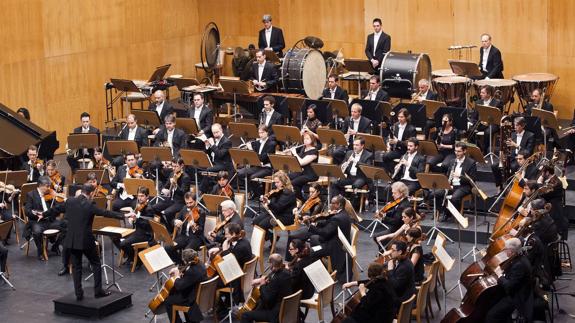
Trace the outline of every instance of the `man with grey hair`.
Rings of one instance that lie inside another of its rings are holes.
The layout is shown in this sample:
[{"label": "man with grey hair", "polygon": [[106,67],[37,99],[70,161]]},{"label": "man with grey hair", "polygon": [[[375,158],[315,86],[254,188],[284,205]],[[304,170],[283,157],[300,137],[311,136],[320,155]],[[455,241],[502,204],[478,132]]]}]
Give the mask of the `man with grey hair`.
[{"label": "man with grey hair", "polygon": [[264,29],[259,31],[258,48],[266,50],[270,50],[274,52],[280,56],[284,56],[282,51],[285,47],[285,43],[282,29],[272,26],[272,16],[269,14],[263,14],[262,21],[264,25]]},{"label": "man with grey hair", "polygon": [[[222,223],[236,223],[240,225],[243,230],[243,221],[237,211],[237,208],[235,204],[232,200],[226,200],[220,203],[221,213],[223,217]],[[217,231],[218,232],[213,231],[209,233],[209,238],[212,242],[221,243],[225,240],[225,236],[224,227],[221,225],[221,229]]]},{"label": "man with grey hair", "polygon": [[495,78],[502,79],[504,78],[502,72],[504,69],[500,50],[492,45],[491,39],[491,35],[487,33],[481,35],[480,59],[478,65],[480,69],[482,74],[482,78],[487,79],[491,79]]}]

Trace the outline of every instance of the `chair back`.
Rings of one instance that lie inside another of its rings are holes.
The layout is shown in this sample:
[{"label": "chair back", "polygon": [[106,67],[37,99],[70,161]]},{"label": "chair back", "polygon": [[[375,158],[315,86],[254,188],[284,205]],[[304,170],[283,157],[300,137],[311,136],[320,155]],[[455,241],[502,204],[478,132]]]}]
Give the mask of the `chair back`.
[{"label": "chair back", "polygon": [[434,291],[437,286],[437,278],[439,271],[439,266],[441,265],[438,259],[436,259],[431,265],[430,272],[429,270],[429,275],[431,278],[431,282],[429,287],[429,291],[432,292]]},{"label": "chair back", "polygon": [[397,320],[397,323],[407,323],[411,322],[411,313],[413,308],[414,302],[416,296],[414,293],[409,299],[403,302],[402,303],[398,312]]},{"label": "chair back", "polygon": [[345,201],[345,210],[351,219],[356,222],[360,222],[363,220],[355,210],[355,209],[350,201],[346,198]]},{"label": "chair back", "polygon": [[250,293],[253,280],[255,276],[255,272],[257,264],[257,262],[259,258],[258,256],[254,256],[251,260],[245,263],[243,267],[244,274],[242,277],[241,283],[242,287],[242,290],[244,294],[244,299],[248,299]]},{"label": "chair back", "polygon": [[351,245],[355,248],[359,235],[359,231],[358,227],[354,224],[351,224],[350,235],[350,241]]},{"label": "chair back", "polygon": [[37,188],[37,183],[33,182],[35,183],[27,183],[22,185],[20,189],[21,191],[18,198],[19,210],[19,214],[21,214],[23,219],[28,223],[28,219],[26,214],[24,210],[24,208],[27,198],[27,193]]},{"label": "chair back", "polygon": [[196,301],[202,313],[207,312],[214,307],[216,291],[217,289],[217,283],[220,276],[216,276],[204,282],[200,283],[196,296]]},{"label": "chair back", "polygon": [[154,239],[155,241],[159,241],[164,243],[164,245],[173,245],[173,241],[172,237],[165,226],[162,224],[155,221],[148,221],[151,227],[154,234]]},{"label": "chair back", "polygon": [[416,304],[416,308],[413,310],[414,314],[419,316],[422,312],[423,314],[427,305],[427,299],[429,292],[429,288],[432,279],[431,274],[421,285],[417,294]]},{"label": "chair back", "polygon": [[244,217],[244,208],[246,201],[245,193],[235,193],[234,196],[234,202],[235,202],[238,213],[243,221]]},{"label": "chair back", "polygon": [[279,323],[299,323],[299,308],[302,292],[302,290],[300,290],[295,293],[284,297],[281,304],[280,308],[279,317]]}]

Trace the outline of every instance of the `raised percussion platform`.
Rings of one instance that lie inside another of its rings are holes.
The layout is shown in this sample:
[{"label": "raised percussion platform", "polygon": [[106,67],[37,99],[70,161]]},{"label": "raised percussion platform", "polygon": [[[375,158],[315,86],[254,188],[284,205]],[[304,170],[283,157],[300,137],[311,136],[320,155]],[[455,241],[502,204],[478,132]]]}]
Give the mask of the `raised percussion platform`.
[{"label": "raised percussion platform", "polygon": [[101,318],[117,312],[125,308],[132,306],[132,294],[123,292],[113,291],[109,296],[97,299],[93,297],[94,293],[93,288],[84,289],[84,299],[80,301],[77,301],[74,292],[53,300],[55,313],[60,314],[77,316],[89,318]]}]

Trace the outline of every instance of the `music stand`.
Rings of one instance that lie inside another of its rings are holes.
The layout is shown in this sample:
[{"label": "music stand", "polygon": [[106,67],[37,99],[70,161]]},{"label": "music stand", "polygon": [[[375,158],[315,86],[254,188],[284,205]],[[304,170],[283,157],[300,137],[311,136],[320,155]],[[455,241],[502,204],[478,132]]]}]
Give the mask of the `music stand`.
[{"label": "music stand", "polygon": [[[163,284],[162,280],[162,276],[168,277],[161,271],[175,264],[167,253],[163,246],[157,244],[138,253],[138,256],[141,260],[144,266],[150,275],[156,275],[156,280],[155,285],[157,288],[157,293],[159,294]],[[145,317],[147,317],[151,311],[150,309],[145,313]],[[153,319],[156,320],[156,313],[154,313]]]},{"label": "music stand", "polygon": [[466,156],[470,157],[471,158],[475,161],[480,164],[485,164],[486,162],[481,151],[478,146],[470,143],[465,143],[467,148],[466,151]]},{"label": "music stand", "polygon": [[319,137],[321,143],[327,146],[346,146],[348,143],[343,133],[339,130],[330,129],[322,128],[318,128],[317,133]]},{"label": "music stand", "polygon": [[[469,61],[455,60],[450,59],[448,62],[453,73],[457,75],[462,76],[473,79],[481,78],[483,76],[477,64]],[[467,107],[469,102],[468,101],[469,97],[468,93],[471,82],[465,82],[465,107]]]},{"label": "music stand", "polygon": [[130,112],[135,116],[138,122],[138,125],[145,127],[159,128],[162,123],[159,116],[158,115],[155,111],[147,110],[131,110]]},{"label": "music stand", "polygon": [[[536,117],[540,119],[541,125],[543,127],[549,128],[557,131],[558,123],[555,114],[552,112],[541,109],[532,109],[532,117]],[[542,129],[544,141],[543,139],[544,144],[544,148],[545,154],[543,154],[543,160],[548,160],[546,155],[547,151],[547,135],[545,130]]]},{"label": "music stand", "polygon": [[[251,150],[245,150],[234,148],[228,150],[235,165],[240,165],[246,168],[254,167],[258,167],[262,164],[256,152]],[[247,174],[244,178],[244,184],[245,196],[248,196],[248,178]],[[243,213],[245,214],[248,209],[252,211],[254,214],[258,214],[254,209],[249,206],[249,203],[245,203]]]},{"label": "music stand", "polygon": [[[359,165],[360,170],[364,173],[366,177],[374,180],[375,193],[376,197],[376,210],[379,210],[379,191],[378,189],[380,180],[383,180],[384,182],[391,183],[392,179],[384,168],[377,167],[365,165]],[[364,229],[368,232],[373,224],[373,228],[371,231],[370,237],[372,237],[376,229],[378,224],[380,224],[387,230],[390,228],[379,219],[373,219],[371,223]]]},{"label": "music stand", "polygon": [[164,77],[168,70],[171,66],[171,64],[168,64],[164,65],[157,67],[156,68],[148,80],[147,84],[148,83],[156,82],[162,80],[163,80]]},{"label": "music stand", "polygon": [[[421,187],[425,189],[434,190],[447,190],[451,188],[450,184],[447,177],[443,174],[429,173],[418,173],[416,175]],[[434,233],[440,233],[452,242],[454,241],[437,227],[437,204],[435,196],[433,202],[433,227],[425,234],[429,236],[428,240],[427,245],[429,245]]]},{"label": "music stand", "polygon": [[259,138],[258,130],[256,124],[252,123],[238,122],[230,122],[228,126],[229,126],[229,132],[235,136],[240,137],[243,144],[245,144],[247,139],[255,139]]},{"label": "music stand", "polygon": [[[302,129],[305,120],[307,120],[307,110],[310,105],[315,105],[316,107],[315,111],[316,117],[325,127],[329,124],[331,119],[333,119],[333,111],[329,101],[322,100],[318,100],[306,99],[303,105],[300,110],[300,118]],[[306,118],[303,117],[306,116]]]},{"label": "music stand", "polygon": [[393,109],[393,110],[397,116],[400,109],[404,108],[410,113],[411,117],[411,124],[422,129],[425,127],[427,118],[426,105],[419,103],[398,103]]},{"label": "music stand", "polygon": [[[479,118],[478,122],[487,122],[489,128],[492,125],[500,125],[502,113],[497,107],[486,106],[477,104],[476,107],[477,112],[478,110]],[[489,157],[492,165],[493,163],[493,157],[498,157],[493,153],[492,134],[489,137],[489,153],[482,158],[486,160],[488,156]]]},{"label": "music stand", "polygon": [[370,61],[366,59],[358,59],[350,58],[345,60],[345,68],[350,72],[357,72],[358,90],[358,95],[361,96],[361,74],[362,72],[370,74],[373,73],[374,69]]},{"label": "music stand", "polygon": [[[6,185],[12,185],[16,188],[20,188],[27,183],[28,177],[28,172],[25,170],[21,170],[17,171],[0,171],[0,180],[5,182]],[[11,210],[14,217],[26,224],[26,222],[21,216],[20,212],[15,212],[14,207],[14,200],[11,204]],[[19,233],[18,222],[14,222],[14,226],[16,235],[17,244],[19,244],[19,238],[20,234]],[[26,192],[20,192],[20,194],[26,194]]]},{"label": "music stand", "polygon": [[[147,95],[143,94],[136,84],[131,80],[122,79],[118,79],[110,78],[110,82],[114,88],[120,92],[111,100],[110,106],[112,107],[115,102],[123,96],[125,101],[128,102],[128,93],[130,92],[141,93],[147,100],[151,100]],[[123,108],[121,112],[121,118],[124,114]]]},{"label": "music stand", "polygon": [[[306,99],[301,97],[287,97],[284,102],[287,102],[288,109],[293,119],[295,119],[298,113],[300,113],[302,108],[304,105],[306,101]],[[303,120],[300,114],[300,120],[303,124]],[[292,123],[295,124],[295,122]]]},{"label": "music stand", "polygon": [[67,138],[68,147],[69,149],[82,151],[82,160],[83,168],[86,168],[87,164],[85,160],[86,154],[83,153],[83,149],[91,149],[99,147],[99,138],[98,134],[92,133],[77,133],[75,134],[69,134]]},{"label": "music stand", "polygon": [[[105,258],[104,241],[103,237],[108,236],[111,240],[124,238],[132,233],[136,230],[115,226],[119,223],[115,223],[110,226],[106,226],[98,228],[98,226],[96,223],[96,219],[99,218],[99,222],[103,222],[108,221],[102,217],[97,217],[94,219],[93,230],[93,234],[102,236],[102,250],[101,254],[102,258],[102,266],[105,273],[108,266],[112,273],[112,283],[105,290],[109,289],[112,287],[116,287],[120,292],[122,291],[119,285],[116,281],[115,277],[117,273],[122,279],[124,275],[122,275],[114,269],[114,260],[115,256],[113,247],[110,248],[111,252],[111,266],[105,264],[104,260]],[[108,283],[107,278],[107,273],[106,276],[106,283]],[[86,277],[86,280],[89,279],[90,276]],[[113,220],[120,221],[117,219],[111,219]]]},{"label": "music stand", "polygon": [[328,196],[328,201],[332,200],[331,199],[331,183],[335,183],[337,180],[341,179],[346,178],[342,170],[341,169],[340,165],[325,164],[311,163],[312,168],[317,176],[324,176],[328,178],[327,192]]},{"label": "music stand", "polygon": [[370,150],[375,156],[375,152],[380,151],[386,151],[387,147],[381,136],[377,135],[373,135],[361,133],[360,133],[356,135],[356,139],[359,136],[363,137],[365,141],[365,146],[364,144],[365,149]]},{"label": "music stand", "polygon": [[199,127],[195,118],[178,118],[177,121],[177,127],[181,129],[188,134],[192,134],[194,135],[199,133]]},{"label": "music stand", "polygon": [[209,213],[217,215],[219,212],[219,208],[222,202],[226,200],[229,200],[230,198],[226,196],[209,194],[203,194],[202,196],[202,200],[203,200]]},{"label": "music stand", "polygon": [[291,126],[279,125],[275,124],[271,127],[274,133],[277,141],[284,142],[287,144],[292,144],[296,143],[298,144],[302,143],[302,137],[300,131],[297,127]]},{"label": "music stand", "polygon": [[439,152],[436,143],[433,141],[425,140],[421,140],[420,142],[419,140],[418,153],[419,153],[425,156],[436,156]]},{"label": "music stand", "polygon": [[195,186],[196,196],[196,200],[197,204],[207,209],[204,205],[200,203],[198,183],[198,168],[202,168],[206,169],[212,167],[212,163],[207,155],[204,151],[198,150],[180,149],[180,155],[183,160],[185,165],[194,168]]},{"label": "music stand", "polygon": [[338,124],[337,119],[340,118],[344,119],[349,116],[349,111],[348,104],[347,102],[343,100],[329,99],[323,99],[326,101],[330,102],[330,106],[333,112],[334,125],[335,129],[339,129],[337,127]]},{"label": "music stand", "polygon": [[227,79],[220,78],[220,84],[224,92],[231,93],[233,94],[234,117],[234,121],[237,122],[238,109],[237,100],[237,94],[241,94],[248,95],[250,94],[250,90],[247,82],[239,80]]},{"label": "music stand", "polygon": [[[0,241],[5,241],[9,233],[12,229],[14,223],[14,219],[10,219],[10,220],[2,222],[0,222]],[[13,284],[8,280],[7,275],[6,273],[0,271],[0,278],[12,288],[12,290],[16,290]]]},{"label": "music stand", "polygon": [[464,255],[461,259],[462,262],[466,257],[471,255],[475,261],[477,261],[476,256],[479,252],[479,250],[477,247],[477,196],[479,195],[483,201],[487,200],[488,196],[482,191],[471,177],[464,173],[464,175],[470,183],[472,187],[472,193],[474,200],[474,242],[473,246],[469,252]]},{"label": "music stand", "polygon": [[106,146],[108,153],[113,156],[125,155],[127,153],[131,153],[135,154],[139,153],[139,149],[137,144],[135,141],[125,140],[119,140],[115,141],[107,141]]},{"label": "music stand", "polygon": [[282,170],[287,173],[291,173],[302,172],[302,169],[296,157],[287,155],[270,154],[268,156],[273,169],[278,170]]},{"label": "music stand", "polygon": [[[163,161],[172,161],[173,156],[172,155],[171,148],[167,147],[141,147],[141,152],[142,160],[151,165],[153,161],[159,163]],[[159,165],[156,165],[155,170],[156,182],[155,189],[157,193],[152,202],[156,199],[164,200],[160,195],[159,169]]]},{"label": "music stand", "polygon": [[446,106],[445,102],[432,100],[424,100],[420,102],[425,105],[426,118],[429,119],[434,119],[434,116],[437,110],[441,107],[446,107]]}]

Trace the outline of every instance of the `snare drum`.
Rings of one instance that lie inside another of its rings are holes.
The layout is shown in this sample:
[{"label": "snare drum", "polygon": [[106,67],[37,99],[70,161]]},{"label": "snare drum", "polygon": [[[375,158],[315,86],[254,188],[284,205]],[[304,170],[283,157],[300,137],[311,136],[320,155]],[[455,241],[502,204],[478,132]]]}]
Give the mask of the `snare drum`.
[{"label": "snare drum", "polygon": [[464,106],[466,97],[466,90],[471,84],[471,79],[466,77],[456,76],[447,76],[445,77],[438,77],[432,80],[433,87],[438,93],[439,100],[445,102],[449,106]]},{"label": "snare drum", "polygon": [[552,96],[555,85],[559,78],[558,76],[552,74],[546,73],[529,73],[527,74],[516,75],[511,78],[517,82],[516,87],[517,92],[519,97],[522,101],[526,103],[530,101],[531,93],[536,88],[544,89],[546,98],[550,98]]},{"label": "snare drum", "polygon": [[317,99],[321,97],[327,80],[326,73],[326,65],[324,57],[318,50],[307,48],[293,48],[287,52],[282,63],[281,72],[284,90],[289,93],[300,93],[305,92],[306,96],[312,99]]},{"label": "snare drum", "polygon": [[431,74],[431,62],[429,56],[423,53],[408,53],[388,52],[383,59],[381,64],[380,77],[383,89],[392,97],[411,99],[413,93],[417,91],[419,80],[424,79],[430,80]]},{"label": "snare drum", "polygon": [[475,81],[474,86],[477,93],[479,93],[482,86],[487,85],[493,87],[494,93],[499,93],[499,98],[503,105],[505,105],[512,100],[515,93],[515,87],[517,83],[516,81],[504,79],[484,79]]}]

